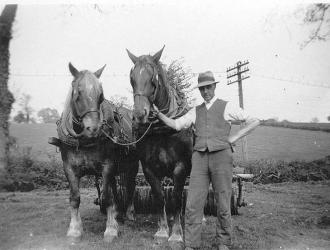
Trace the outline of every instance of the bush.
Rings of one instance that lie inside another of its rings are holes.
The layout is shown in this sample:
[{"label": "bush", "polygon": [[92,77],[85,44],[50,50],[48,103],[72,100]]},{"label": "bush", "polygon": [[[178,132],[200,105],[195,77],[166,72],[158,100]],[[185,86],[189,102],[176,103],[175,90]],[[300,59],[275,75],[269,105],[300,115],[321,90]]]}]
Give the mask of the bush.
[{"label": "bush", "polygon": [[66,178],[62,169],[62,164],[57,160],[53,157],[49,156],[49,160],[45,161],[37,160],[32,156],[30,147],[26,147],[21,150],[18,148],[10,150],[9,163],[4,178],[0,184],[0,190],[15,191],[30,191],[36,188],[59,189],[67,188],[68,184]]},{"label": "bush", "polygon": [[294,161],[290,162],[270,160],[262,160],[252,161],[245,164],[239,162],[238,165],[243,165],[246,173],[254,174],[253,182],[265,184],[270,183],[276,183],[292,181],[309,181],[311,180],[316,181],[330,179],[330,155],[322,159],[309,162],[303,161]]},{"label": "bush", "polygon": [[[11,148],[8,167],[5,175],[0,176],[0,191],[30,191],[39,188],[44,188],[48,190],[52,190],[67,189],[69,185],[64,173],[61,161],[57,160],[54,156],[48,156],[48,160],[42,161],[33,157],[31,153],[31,148],[26,147],[21,150],[18,148]],[[295,161],[289,162],[274,160],[265,160],[267,159],[245,162],[237,162],[236,165],[245,169],[245,173],[249,173],[254,175],[252,182],[265,184],[270,183],[276,183],[292,181],[314,181],[330,179],[330,155],[322,159],[309,162],[301,161]],[[80,187],[94,187],[95,183],[94,176],[87,176],[81,179]],[[136,186],[149,186],[143,175],[137,175],[136,182]],[[169,178],[165,177],[162,182],[162,186],[173,186],[173,181]],[[118,185],[123,185],[123,180],[118,175],[117,180]],[[185,185],[189,184],[189,178],[187,178]]]}]

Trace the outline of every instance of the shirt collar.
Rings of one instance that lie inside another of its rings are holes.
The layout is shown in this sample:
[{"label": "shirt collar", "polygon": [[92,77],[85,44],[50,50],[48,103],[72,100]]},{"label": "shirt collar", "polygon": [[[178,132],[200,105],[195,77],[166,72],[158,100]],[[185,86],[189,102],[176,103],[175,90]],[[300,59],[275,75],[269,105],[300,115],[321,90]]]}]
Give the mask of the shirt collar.
[{"label": "shirt collar", "polygon": [[205,105],[210,106],[212,106],[216,99],[217,99],[215,95],[209,102],[204,101]]}]

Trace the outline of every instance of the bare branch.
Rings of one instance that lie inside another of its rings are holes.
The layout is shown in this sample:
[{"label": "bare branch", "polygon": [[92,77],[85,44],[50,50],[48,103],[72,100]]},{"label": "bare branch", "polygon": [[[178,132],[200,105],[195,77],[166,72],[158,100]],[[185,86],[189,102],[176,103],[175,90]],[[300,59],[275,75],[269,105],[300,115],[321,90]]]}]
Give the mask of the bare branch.
[{"label": "bare branch", "polygon": [[322,3],[320,4],[312,4],[309,9],[305,14],[304,23],[309,24],[317,24],[316,28],[313,30],[309,36],[308,40],[307,40],[301,45],[301,49],[305,48],[309,44],[314,41],[326,41],[330,36],[330,29],[329,31],[325,33],[321,33],[324,28],[328,28],[330,27],[325,27],[325,23],[326,23],[330,22],[330,17],[326,17],[329,12],[330,8],[330,4],[326,4]]}]

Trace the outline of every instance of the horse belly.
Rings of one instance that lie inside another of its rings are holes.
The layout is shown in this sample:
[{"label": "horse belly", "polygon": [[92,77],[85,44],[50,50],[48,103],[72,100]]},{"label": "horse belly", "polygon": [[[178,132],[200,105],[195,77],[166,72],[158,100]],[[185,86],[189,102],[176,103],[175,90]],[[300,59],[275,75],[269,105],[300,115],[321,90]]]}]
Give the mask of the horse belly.
[{"label": "horse belly", "polygon": [[68,154],[68,161],[70,165],[76,167],[74,168],[78,168],[77,170],[84,172],[91,173],[101,172],[102,160],[100,153],[96,151],[89,152],[87,151],[78,151],[74,152],[70,153],[72,154]]}]

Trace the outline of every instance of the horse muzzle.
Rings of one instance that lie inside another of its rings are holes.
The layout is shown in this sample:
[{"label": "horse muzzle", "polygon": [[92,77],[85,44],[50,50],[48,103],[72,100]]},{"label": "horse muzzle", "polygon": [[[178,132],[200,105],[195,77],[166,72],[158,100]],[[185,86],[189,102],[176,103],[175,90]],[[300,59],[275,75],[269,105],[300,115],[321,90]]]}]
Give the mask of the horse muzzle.
[{"label": "horse muzzle", "polygon": [[101,125],[102,125],[100,121],[95,121],[91,119],[84,119],[83,124],[84,125],[83,130],[83,135],[87,137],[88,138],[94,138],[99,136],[100,132]]},{"label": "horse muzzle", "polygon": [[133,112],[133,118],[137,123],[144,124],[148,122],[149,111],[146,107],[141,110],[140,108],[140,110],[136,109]]}]

